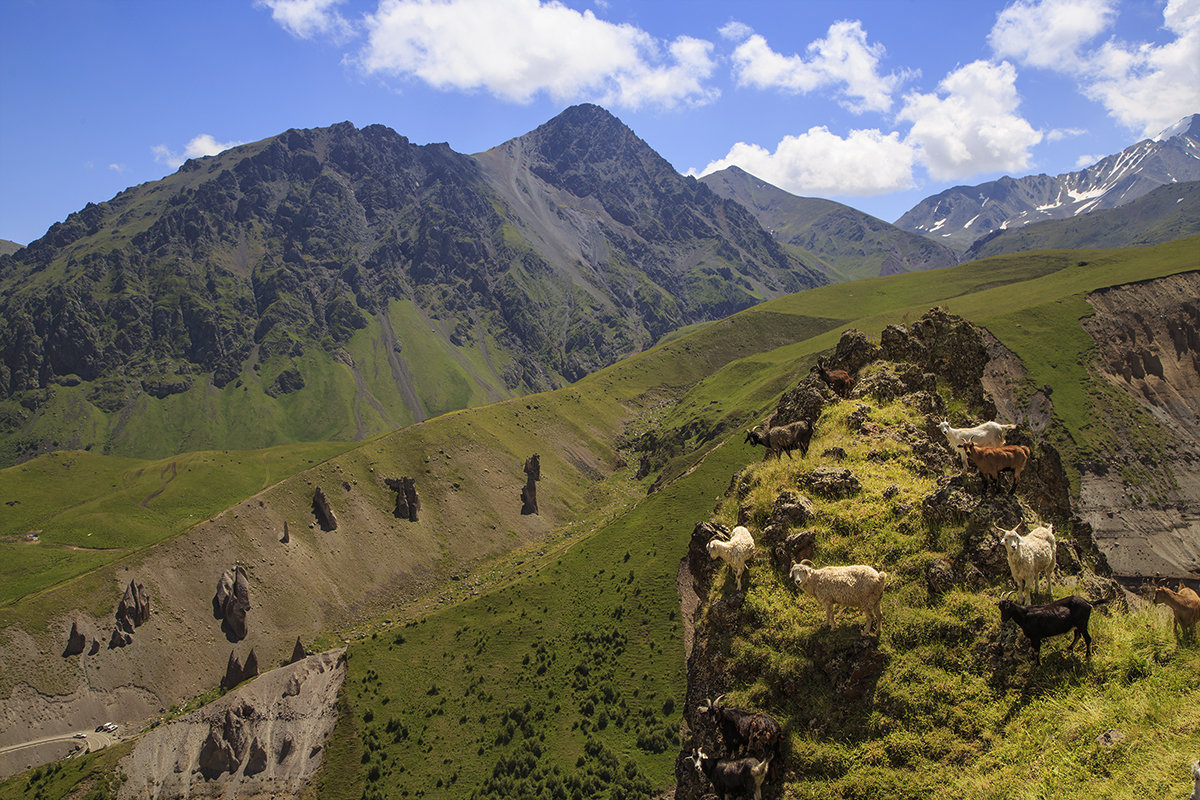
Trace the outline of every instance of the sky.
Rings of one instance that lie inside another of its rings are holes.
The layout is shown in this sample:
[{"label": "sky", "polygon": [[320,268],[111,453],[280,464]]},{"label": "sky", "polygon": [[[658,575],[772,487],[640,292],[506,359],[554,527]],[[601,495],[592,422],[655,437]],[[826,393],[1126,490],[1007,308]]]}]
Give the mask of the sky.
[{"label": "sky", "polygon": [[417,144],[446,142],[459,153],[477,153],[532,130],[575,103],[594,102],[611,111],[683,174],[700,175],[734,164],[794,194],[838,200],[891,223],[924,198],[952,186],[1039,173],[1060,174],[1087,166],[1200,111],[1200,0],[640,0],[3,0],[0,13],[0,237],[26,244],[89,202],[104,202],[127,187],[163,178],[186,160],[297,128],[384,123]]}]

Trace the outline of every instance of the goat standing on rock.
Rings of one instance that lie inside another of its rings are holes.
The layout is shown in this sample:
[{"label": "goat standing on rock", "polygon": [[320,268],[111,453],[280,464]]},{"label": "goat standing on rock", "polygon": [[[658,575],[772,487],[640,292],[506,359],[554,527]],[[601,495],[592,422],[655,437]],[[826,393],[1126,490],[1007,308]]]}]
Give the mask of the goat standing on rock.
[{"label": "goat standing on rock", "polygon": [[834,392],[843,398],[847,398],[855,382],[854,378],[845,370],[841,369],[827,370],[824,357],[817,359],[816,367],[821,378]]},{"label": "goat standing on rock", "polygon": [[1001,543],[1004,548],[1012,576],[1017,586],[1017,598],[1031,604],[1037,590],[1039,579],[1043,574],[1046,580],[1047,594],[1052,597],[1051,579],[1056,563],[1056,539],[1053,532],[1053,525],[1039,527],[1024,536],[1017,533],[1016,529],[1008,530],[995,526],[1001,537]]},{"label": "goat standing on rock", "polygon": [[714,700],[710,700],[696,710],[703,716],[711,715],[715,721],[727,749],[731,755],[750,755],[760,758],[772,759],[777,755],[783,731],[777,720],[766,714],[721,704],[724,694]]},{"label": "goat standing on rock", "polygon": [[769,424],[765,430],[760,430],[761,426],[757,426],[747,431],[745,441],[753,446],[761,445],[765,447],[764,461],[774,455],[778,460],[785,451],[792,460],[791,451],[797,448],[801,449],[802,457],[806,457],[813,431],[814,424],[812,420],[801,420],[772,428]]},{"label": "goat standing on rock", "polygon": [[711,559],[721,558],[730,566],[735,575],[737,583],[737,590],[741,592],[741,585],[742,573],[747,569],[747,564],[754,554],[755,550],[755,542],[748,528],[741,526],[737,526],[733,530],[728,541],[714,538],[709,541],[706,548]]},{"label": "goat standing on rock", "polygon": [[967,454],[959,447],[969,441],[974,441],[977,445],[990,446],[1000,446],[1005,444],[1006,433],[1018,427],[1014,424],[1004,424],[994,421],[989,421],[971,428],[952,428],[947,419],[942,419],[938,425],[939,430],[945,435],[949,443],[959,457],[963,471],[967,470],[968,462]]},{"label": "goat standing on rock", "polygon": [[989,446],[980,446],[971,441],[958,445],[980,470],[984,493],[988,489],[989,478],[994,485],[998,494],[1000,490],[1000,472],[1009,471],[1014,472],[1014,482],[1009,494],[1014,494],[1021,475],[1029,461],[1030,451],[1028,447],[1021,445]]},{"label": "goat standing on rock", "polygon": [[824,606],[826,614],[826,626],[832,628],[834,603],[861,608],[866,616],[866,626],[863,631],[863,635],[869,635],[873,628],[876,635],[880,635],[882,625],[881,602],[888,574],[865,565],[813,567],[812,562],[806,559],[791,567],[790,575],[800,589],[814,598]]},{"label": "goat standing on rock", "polygon": [[743,795],[753,788],[754,800],[761,800],[761,788],[770,765],[770,758],[759,762],[750,757],[734,760],[724,760],[706,755],[703,749],[696,749],[690,758],[696,770],[708,778],[713,787],[723,800],[728,800],[736,793]]}]

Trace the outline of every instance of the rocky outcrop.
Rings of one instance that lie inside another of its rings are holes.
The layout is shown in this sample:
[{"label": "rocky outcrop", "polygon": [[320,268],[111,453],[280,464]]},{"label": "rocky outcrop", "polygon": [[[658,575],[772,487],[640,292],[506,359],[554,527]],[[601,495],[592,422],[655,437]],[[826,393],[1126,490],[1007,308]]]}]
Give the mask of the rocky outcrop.
[{"label": "rocky outcrop", "polygon": [[131,579],[115,611],[116,626],[112,633],[108,645],[109,649],[124,647],[132,643],[134,629],[142,624],[150,617],[150,596],[143,585]]},{"label": "rocky outcrop", "polygon": [[534,454],[525,461],[523,468],[526,478],[526,482],[521,492],[522,505],[521,510],[522,515],[538,514],[538,507],[536,483],[540,480],[540,462],[538,454]]},{"label": "rocky outcrop", "polygon": [[289,662],[290,663],[295,663],[307,657],[307,653],[299,637],[297,637]]},{"label": "rocky outcrop", "polygon": [[77,655],[83,652],[87,642],[85,635],[78,630],[78,622],[73,622],[68,637],[67,643],[62,654],[63,657],[68,657],[73,655]]},{"label": "rocky outcrop", "polygon": [[317,487],[314,492],[312,504],[312,510],[317,522],[323,531],[332,531],[337,529],[338,525],[337,519],[326,495],[321,487]]},{"label": "rocky outcrop", "polygon": [[255,652],[252,647],[244,664],[238,658],[235,651],[231,650],[225,674],[220,683],[223,688],[232,689],[244,681],[258,676],[258,660]]},{"label": "rocky outcrop", "polygon": [[337,719],[337,694],[345,676],[344,649],[322,653],[265,674],[196,711],[163,724],[140,737],[130,754],[120,762],[120,768],[127,777],[118,793],[118,798],[168,797],[297,797],[322,761],[325,743]]},{"label": "rocky outcrop", "polygon": [[124,593],[116,611],[116,621],[119,628],[129,633],[149,619],[150,613],[150,597],[144,586],[131,580]]},{"label": "rocky outcrop", "polygon": [[415,477],[405,476],[398,479],[385,479],[385,485],[397,492],[396,505],[393,513],[396,518],[417,522],[420,509],[420,500],[415,487]]},{"label": "rocky outcrop", "polygon": [[212,601],[214,618],[222,620],[222,629],[231,641],[239,641],[247,635],[246,615],[250,607],[248,576],[245,569],[241,565],[223,572],[218,582],[216,592]]}]

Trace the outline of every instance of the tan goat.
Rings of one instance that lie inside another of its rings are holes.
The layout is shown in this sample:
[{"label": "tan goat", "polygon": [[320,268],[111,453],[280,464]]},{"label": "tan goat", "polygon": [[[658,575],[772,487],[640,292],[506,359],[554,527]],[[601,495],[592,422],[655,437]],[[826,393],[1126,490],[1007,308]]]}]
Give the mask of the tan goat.
[{"label": "tan goat", "polygon": [[1200,620],[1200,595],[1190,588],[1180,584],[1178,591],[1173,591],[1165,587],[1156,588],[1154,596],[1154,604],[1167,604],[1173,612],[1173,630],[1178,638],[1181,632],[1193,635],[1197,621]]}]

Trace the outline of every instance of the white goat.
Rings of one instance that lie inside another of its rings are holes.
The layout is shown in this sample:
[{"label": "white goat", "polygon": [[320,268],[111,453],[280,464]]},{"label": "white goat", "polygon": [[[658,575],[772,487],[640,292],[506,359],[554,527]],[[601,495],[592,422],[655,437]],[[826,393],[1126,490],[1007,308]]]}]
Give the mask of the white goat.
[{"label": "white goat", "polygon": [[1200,759],[1192,765],[1192,775],[1194,779],[1194,788],[1190,800],[1200,800]]},{"label": "white goat", "polygon": [[732,530],[729,540],[714,538],[707,543],[707,551],[711,559],[721,558],[728,564],[735,574],[737,585],[737,590],[740,591],[742,574],[746,569],[748,561],[753,557],[755,550],[755,542],[748,528],[741,526],[737,526]]},{"label": "white goat", "polygon": [[986,422],[972,428],[953,428],[945,418],[938,425],[939,429],[946,437],[951,447],[959,456],[962,468],[965,473],[968,466],[967,455],[960,446],[969,441],[981,446],[999,446],[1005,444],[1006,433],[1016,428],[1015,424],[1004,424],[994,421]]},{"label": "white goat", "polygon": [[1056,539],[1053,532],[1053,525],[1039,527],[1024,536],[1019,535],[1015,529],[1007,530],[996,525],[996,530],[1000,533],[1001,543],[1005,550],[1011,574],[1017,586],[1017,600],[1024,598],[1023,603],[1027,605],[1031,604],[1036,593],[1040,576],[1045,575],[1047,594],[1052,597],[1051,577],[1055,567],[1056,547]]},{"label": "white goat", "polygon": [[865,613],[867,624],[862,632],[867,636],[873,628],[877,636],[881,631],[882,623],[881,602],[888,574],[865,565],[829,566],[818,569],[814,568],[811,561],[804,560],[791,566],[790,575],[800,589],[814,598],[824,606],[826,614],[826,627],[833,627],[833,607],[834,603],[860,608]]}]

